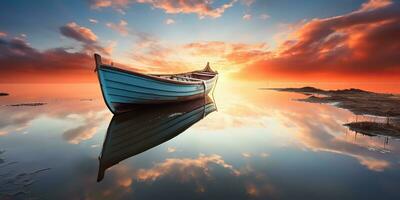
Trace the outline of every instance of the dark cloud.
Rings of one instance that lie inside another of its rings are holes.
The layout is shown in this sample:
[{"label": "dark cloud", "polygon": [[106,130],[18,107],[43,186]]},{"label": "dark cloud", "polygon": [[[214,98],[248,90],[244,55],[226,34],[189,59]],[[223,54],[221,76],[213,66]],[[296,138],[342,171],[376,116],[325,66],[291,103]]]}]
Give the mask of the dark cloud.
[{"label": "dark cloud", "polygon": [[[42,52],[33,48],[25,41],[21,39],[15,38],[8,40],[0,38],[0,65],[5,67],[0,67],[0,82],[36,82],[34,77],[42,77],[42,81],[58,79],[62,80],[68,77],[85,75],[86,76],[92,76],[94,66],[93,61],[90,55],[80,52],[72,53],[62,48],[56,48],[47,50]],[[58,74],[57,78],[55,77],[49,77],[50,73],[52,75]]]},{"label": "dark cloud", "polygon": [[294,38],[283,42],[274,56],[253,64],[241,71],[244,73],[251,73],[252,77],[263,78],[275,75],[288,75],[292,76],[308,74],[317,74],[349,76],[359,76],[400,75],[400,37],[400,2],[379,3],[377,0],[372,3],[364,4],[361,9],[345,15],[322,19],[314,19],[300,27],[294,34]]},{"label": "dark cloud", "polygon": [[67,37],[75,40],[82,43],[83,51],[87,52],[85,53],[90,53],[97,52],[108,55],[112,52],[113,48],[112,47],[114,46],[105,47],[101,46],[98,42],[97,40],[98,38],[96,34],[94,34],[92,30],[86,27],[80,26],[74,22],[71,22],[61,27],[60,28],[60,33],[65,36]]}]

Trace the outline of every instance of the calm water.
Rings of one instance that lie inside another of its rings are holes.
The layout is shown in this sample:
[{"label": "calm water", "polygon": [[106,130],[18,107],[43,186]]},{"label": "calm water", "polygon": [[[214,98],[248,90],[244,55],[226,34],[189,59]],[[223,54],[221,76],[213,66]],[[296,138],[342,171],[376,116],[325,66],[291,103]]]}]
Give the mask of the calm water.
[{"label": "calm water", "polygon": [[[221,80],[215,92],[215,101],[201,102],[191,104],[140,110],[123,118],[115,120],[104,104],[97,84],[71,85],[0,85],[0,92],[10,92],[10,96],[0,98],[0,199],[267,199],[400,199],[400,141],[392,138],[363,136],[347,130],[342,124],[354,120],[355,116],[351,112],[328,105],[300,102],[292,100],[303,96],[298,94],[259,90],[257,86],[246,84],[225,84]],[[103,148],[102,165],[107,165],[102,180],[97,183],[99,172],[99,158]],[[373,86],[374,91],[396,92],[397,86]],[[6,106],[10,104],[44,102],[43,106]],[[104,142],[105,138],[127,144],[116,147]],[[120,159],[128,158],[116,164]]]}]

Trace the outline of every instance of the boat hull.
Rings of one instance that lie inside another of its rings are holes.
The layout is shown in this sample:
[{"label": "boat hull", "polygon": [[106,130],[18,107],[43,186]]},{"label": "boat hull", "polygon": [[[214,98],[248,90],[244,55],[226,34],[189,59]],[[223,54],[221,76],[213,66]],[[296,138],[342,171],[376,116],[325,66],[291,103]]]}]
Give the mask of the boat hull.
[{"label": "boat hull", "polygon": [[116,113],[120,113],[129,110],[129,107],[133,105],[156,104],[168,103],[191,100],[205,96],[212,90],[216,82],[218,75],[208,80],[205,80],[200,83],[185,83],[169,80],[163,80],[142,74],[133,72],[129,72],[112,68],[113,67],[99,66],[97,70],[99,80],[104,99],[111,112]]}]

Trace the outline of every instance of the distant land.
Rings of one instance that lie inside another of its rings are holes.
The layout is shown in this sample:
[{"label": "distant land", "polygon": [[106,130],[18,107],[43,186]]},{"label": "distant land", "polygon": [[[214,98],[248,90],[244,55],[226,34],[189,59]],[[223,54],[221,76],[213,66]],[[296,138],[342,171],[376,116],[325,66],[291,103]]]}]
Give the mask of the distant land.
[{"label": "distant land", "polygon": [[335,106],[349,110],[354,113],[358,115],[370,115],[386,117],[400,117],[400,95],[388,94],[371,92],[353,88],[349,89],[339,90],[324,90],[312,87],[304,87],[300,88],[260,88],[265,89],[280,91],[292,92],[301,93],[306,95],[310,97],[303,99],[298,100],[307,102],[316,103],[335,103]]},{"label": "distant land", "polygon": [[24,106],[41,106],[46,104],[48,103],[44,103],[40,102],[38,103],[28,103],[14,104],[6,105],[9,106],[15,107]]},{"label": "distant land", "polygon": [[304,87],[300,88],[259,88],[262,89],[275,90],[277,91],[301,93],[308,96],[307,98],[297,100],[312,103],[330,103],[340,108],[346,109],[357,115],[370,115],[382,117],[386,117],[388,123],[368,122],[352,122],[344,125],[354,131],[362,133],[366,135],[382,135],[396,137],[400,137],[400,95],[379,93],[371,92],[353,88],[341,90],[324,90],[312,87]]}]

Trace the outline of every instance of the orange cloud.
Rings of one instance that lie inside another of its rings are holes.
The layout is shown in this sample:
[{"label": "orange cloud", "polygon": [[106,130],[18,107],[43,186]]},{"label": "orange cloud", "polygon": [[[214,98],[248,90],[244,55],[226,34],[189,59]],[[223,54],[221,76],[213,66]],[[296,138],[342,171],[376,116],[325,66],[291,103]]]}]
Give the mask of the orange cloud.
[{"label": "orange cloud", "polygon": [[400,3],[396,2],[382,1],[371,1],[363,5],[361,9],[345,15],[322,19],[314,19],[306,23],[299,28],[273,52],[272,57],[267,57],[260,61],[248,66],[241,71],[248,77],[256,78],[260,79],[277,77],[281,80],[285,78],[293,78],[301,74],[307,79],[311,77],[316,77],[320,80],[330,76],[334,77],[338,75],[345,77],[358,77],[362,76],[368,78],[379,75],[388,76],[393,78],[400,74],[400,43],[396,36],[400,34]]},{"label": "orange cloud", "polygon": [[0,39],[2,37],[6,37],[7,35],[8,34],[4,32],[0,32]]},{"label": "orange cloud", "polygon": [[128,7],[128,5],[134,2],[133,0],[89,0],[90,8],[93,9],[98,9],[110,7],[114,8],[117,11],[122,14],[126,14],[125,13],[124,9]]},{"label": "orange cloud", "polygon": [[108,7],[112,5],[112,1],[110,0],[93,0],[89,1],[91,5],[90,4],[91,8],[95,9],[97,8]]},{"label": "orange cloud", "polygon": [[149,36],[141,36],[134,48],[130,57],[135,65],[153,72],[170,72],[180,72],[202,68],[209,61],[213,68],[223,71],[233,71],[237,70],[243,65],[255,62],[270,54],[266,49],[266,43],[247,44],[243,43],[229,43],[217,41],[210,41],[196,42],[179,45],[167,43],[151,37]]},{"label": "orange cloud", "polygon": [[380,8],[390,5],[393,2],[390,0],[371,0],[367,2],[362,4],[361,10],[364,11],[364,10],[368,10]]},{"label": "orange cloud", "polygon": [[111,23],[107,23],[106,26],[120,33],[121,35],[126,36],[128,35],[129,31],[127,27],[128,23],[124,20],[122,20],[117,24]]},{"label": "orange cloud", "polygon": [[149,4],[155,8],[163,9],[166,13],[173,14],[186,13],[184,14],[193,13],[197,14],[201,18],[209,17],[213,18],[217,18],[221,16],[225,11],[227,9],[233,6],[233,4],[238,0],[233,0],[228,3],[224,4],[217,8],[212,8],[212,1],[204,0],[195,0],[197,1],[189,0],[137,0],[138,3],[145,3]]}]

